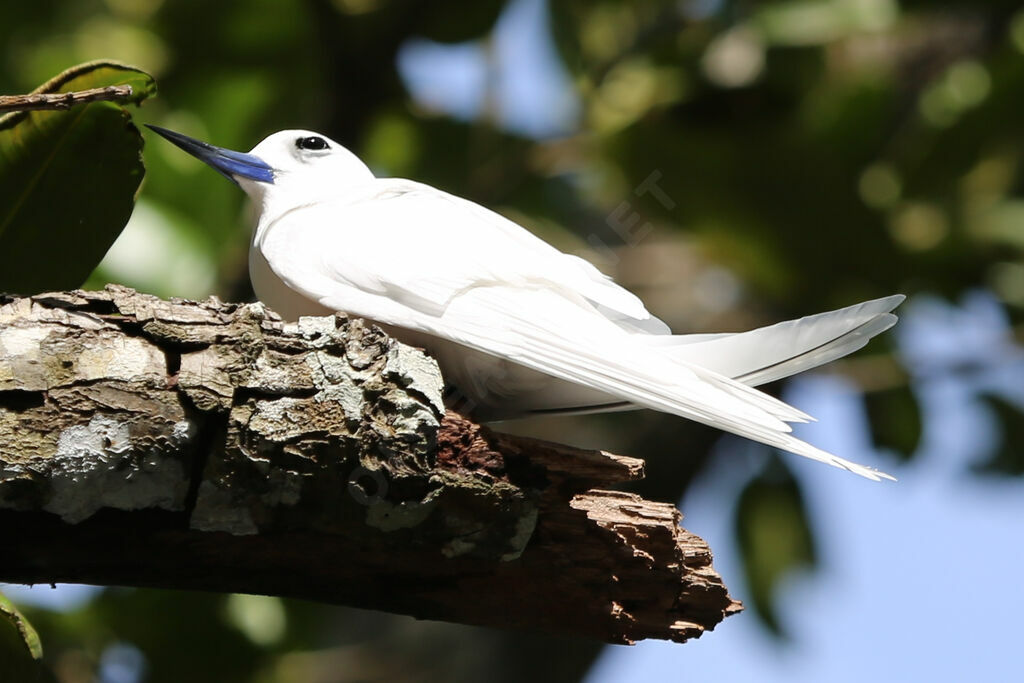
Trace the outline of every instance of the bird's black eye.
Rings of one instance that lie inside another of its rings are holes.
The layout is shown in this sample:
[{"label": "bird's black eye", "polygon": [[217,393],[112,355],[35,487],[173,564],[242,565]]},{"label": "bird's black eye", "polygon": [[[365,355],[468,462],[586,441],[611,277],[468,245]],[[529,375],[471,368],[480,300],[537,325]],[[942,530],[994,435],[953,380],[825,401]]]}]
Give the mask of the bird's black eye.
[{"label": "bird's black eye", "polygon": [[315,136],[297,138],[295,144],[298,149],[307,150],[312,150],[316,151],[329,149],[331,147],[323,137]]}]

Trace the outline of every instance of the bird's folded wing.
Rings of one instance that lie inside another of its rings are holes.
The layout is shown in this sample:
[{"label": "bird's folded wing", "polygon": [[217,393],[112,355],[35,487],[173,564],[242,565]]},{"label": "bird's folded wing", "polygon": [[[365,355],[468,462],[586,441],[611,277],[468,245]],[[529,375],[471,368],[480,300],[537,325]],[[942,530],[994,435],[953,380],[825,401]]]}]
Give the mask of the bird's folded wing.
[{"label": "bird's folded wing", "polygon": [[586,300],[627,326],[667,333],[669,328],[649,314],[641,300],[583,259],[563,253],[510,220],[472,202],[411,181],[383,179],[353,197],[338,202],[313,206],[300,213],[317,212],[334,223],[327,229],[342,239],[348,256],[327,265],[337,265],[339,273],[348,273],[352,261],[358,259],[372,282],[363,282],[388,295],[416,297],[418,306],[440,310],[465,288],[495,283],[522,286],[557,286],[569,295]]}]

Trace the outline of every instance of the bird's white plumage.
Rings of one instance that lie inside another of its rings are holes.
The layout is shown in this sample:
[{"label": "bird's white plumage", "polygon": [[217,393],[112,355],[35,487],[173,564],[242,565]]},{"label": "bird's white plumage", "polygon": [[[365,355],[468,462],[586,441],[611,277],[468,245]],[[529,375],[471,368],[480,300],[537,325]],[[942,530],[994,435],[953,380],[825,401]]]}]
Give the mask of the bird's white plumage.
[{"label": "bird's white plumage", "polygon": [[375,178],[360,160],[330,140],[328,149],[309,154],[296,147],[297,139],[317,135],[308,131],[283,131],[264,140],[251,152],[275,169],[273,184],[238,178],[257,204],[258,216],[250,254],[251,275],[258,297],[286,317],[337,310],[376,321],[405,341],[422,346],[437,358],[444,374],[484,416],[503,417],[541,412],[645,407],[685,417],[875,479],[892,477],[825,452],[791,436],[789,423],[811,419],[806,414],[750,386],[807,369],[855,350],[896,321],[890,313],[902,297],[890,297],[741,334],[678,336],[647,312],[642,302],[582,259],[562,253],[508,219],[471,202],[413,181]]}]

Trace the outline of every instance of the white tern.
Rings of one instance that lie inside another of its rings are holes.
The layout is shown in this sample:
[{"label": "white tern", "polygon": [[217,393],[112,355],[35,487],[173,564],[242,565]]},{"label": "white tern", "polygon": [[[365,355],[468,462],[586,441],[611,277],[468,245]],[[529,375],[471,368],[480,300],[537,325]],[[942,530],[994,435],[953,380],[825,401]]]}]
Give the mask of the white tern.
[{"label": "white tern", "polygon": [[641,300],[581,258],[561,252],[517,224],[480,205],[414,181],[377,177],[356,155],[320,133],[291,129],[269,135],[247,154],[223,149],[153,125],[153,130],[239,184],[255,204],[256,216],[249,254],[250,276],[257,298],[287,319],[340,311],[375,322],[400,341],[423,348],[438,361],[447,384],[454,385],[479,419],[499,419],[540,413],[608,411],[643,407],[678,415],[877,480],[892,476],[832,455],[792,436],[789,423],[810,421],[809,415],[751,387],[815,367],[850,353],[896,322],[892,311],[905,297],[896,295],[739,334],[675,335],[646,309]]}]

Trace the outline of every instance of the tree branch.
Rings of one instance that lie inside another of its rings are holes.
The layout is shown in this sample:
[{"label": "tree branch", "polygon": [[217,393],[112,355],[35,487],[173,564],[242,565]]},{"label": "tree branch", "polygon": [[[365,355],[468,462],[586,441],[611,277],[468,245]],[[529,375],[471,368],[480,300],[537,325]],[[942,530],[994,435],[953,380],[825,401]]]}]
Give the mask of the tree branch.
[{"label": "tree branch", "polygon": [[643,477],[641,460],[494,433],[444,409],[438,367],[421,352],[393,341],[376,328],[341,315],[283,323],[259,304],[165,301],[118,286],[98,292],[55,293],[0,301],[0,581],[28,583],[69,582],[261,593],[312,599],[472,624],[557,631],[622,643],[650,637],[682,641],[699,635],[739,609],[714,571],[706,543],[678,526],[681,516],[672,505],[650,502],[633,494],[593,488]]},{"label": "tree branch", "polygon": [[108,101],[129,98],[132,94],[132,87],[128,85],[120,85],[95,88],[79,91],[60,93],[40,93],[17,95],[0,95],[0,112],[39,110],[66,110],[77,104],[96,101]]}]

